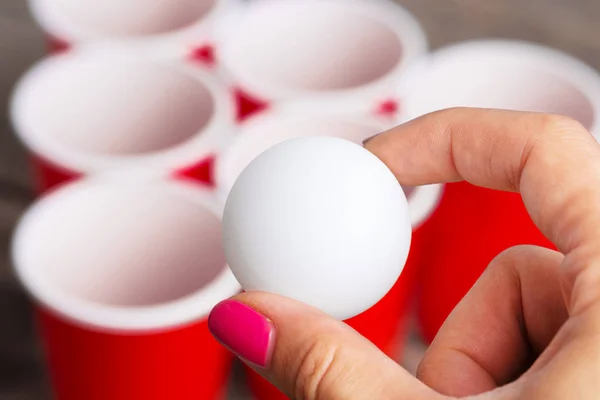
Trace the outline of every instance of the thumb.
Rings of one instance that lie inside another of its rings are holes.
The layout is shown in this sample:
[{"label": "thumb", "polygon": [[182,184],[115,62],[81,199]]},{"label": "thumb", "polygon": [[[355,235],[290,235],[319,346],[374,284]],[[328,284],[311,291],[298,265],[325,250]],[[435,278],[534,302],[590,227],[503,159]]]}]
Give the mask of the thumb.
[{"label": "thumb", "polygon": [[293,300],[271,294],[259,292],[247,292],[218,304],[210,314],[208,324],[213,335],[247,364],[293,399],[312,400],[369,400],[376,399],[383,400],[400,398],[407,399],[437,399],[438,395],[420,382],[346,324],[330,317],[316,309]]}]

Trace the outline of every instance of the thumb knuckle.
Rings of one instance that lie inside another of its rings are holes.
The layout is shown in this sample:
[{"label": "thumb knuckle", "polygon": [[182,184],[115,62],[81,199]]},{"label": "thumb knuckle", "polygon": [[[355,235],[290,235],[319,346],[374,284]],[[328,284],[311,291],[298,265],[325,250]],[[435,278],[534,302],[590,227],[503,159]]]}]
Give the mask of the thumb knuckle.
[{"label": "thumb knuckle", "polygon": [[293,392],[297,400],[326,400],[331,399],[332,382],[334,382],[343,374],[344,366],[341,360],[342,346],[332,338],[316,337],[312,342],[306,345],[296,370],[295,378],[293,384],[294,388]]}]

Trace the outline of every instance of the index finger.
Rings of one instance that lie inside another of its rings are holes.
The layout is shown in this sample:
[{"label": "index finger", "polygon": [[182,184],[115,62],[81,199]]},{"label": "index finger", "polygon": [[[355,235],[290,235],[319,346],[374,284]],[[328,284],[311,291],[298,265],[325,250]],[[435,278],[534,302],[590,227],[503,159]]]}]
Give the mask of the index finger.
[{"label": "index finger", "polygon": [[563,116],[522,112],[464,108],[456,108],[431,113],[385,132],[368,141],[364,146],[379,157],[391,169],[402,184],[417,185],[465,180],[475,185],[502,190],[519,191],[526,207],[533,220],[543,233],[567,256],[566,273],[573,286],[578,278],[587,277],[573,290],[573,301],[581,300],[582,307],[599,298],[600,271],[594,268],[596,262],[600,262],[600,208],[600,146],[591,134],[576,121]]}]

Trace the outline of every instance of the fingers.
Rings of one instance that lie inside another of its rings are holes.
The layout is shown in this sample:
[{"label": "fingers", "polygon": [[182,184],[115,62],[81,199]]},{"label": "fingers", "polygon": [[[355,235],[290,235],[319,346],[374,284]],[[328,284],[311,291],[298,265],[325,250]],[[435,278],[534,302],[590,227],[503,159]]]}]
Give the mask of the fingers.
[{"label": "fingers", "polygon": [[521,398],[532,399],[556,400],[561,399],[596,399],[600,393],[600,344],[599,340],[600,324],[597,317],[600,313],[599,305],[594,305],[581,314],[574,318],[570,318],[561,328],[546,350],[536,361],[521,383],[522,394]]},{"label": "fingers", "polygon": [[576,314],[600,300],[600,230],[600,146],[580,124],[566,117],[553,115],[507,111],[458,108],[432,113],[385,132],[368,141],[365,146],[387,164],[401,183],[409,185],[466,180],[476,185],[498,189],[520,191],[527,209],[537,226],[567,257],[563,265],[566,293],[571,299],[570,312]]},{"label": "fingers", "polygon": [[292,398],[306,400],[373,400],[397,399],[399,395],[406,399],[435,399],[439,396],[382,353],[373,345],[344,323],[335,320],[315,309],[295,301],[271,294],[254,292],[242,294],[217,306],[210,315],[209,326],[216,338]]},{"label": "fingers", "polygon": [[559,266],[563,259],[562,254],[546,249],[530,246],[519,246],[507,250],[494,260],[480,279],[449,317],[427,352],[418,369],[418,377],[432,388],[446,395],[465,396],[486,392],[515,379],[529,367],[532,360],[548,345],[568,316],[561,290]]},{"label": "fingers", "polygon": [[[507,111],[458,108],[436,112],[414,120],[379,135],[367,142],[365,146],[384,161],[396,175],[401,183],[409,185],[466,180],[476,185],[504,190],[521,191],[526,205],[534,220],[547,236],[557,244],[563,252],[568,252],[583,240],[581,235],[566,237],[562,232],[583,223],[590,228],[593,224],[587,221],[592,210],[592,201],[600,200],[600,187],[590,187],[589,179],[600,179],[600,147],[590,134],[578,123],[565,117],[553,115]],[[595,236],[600,237],[600,224],[593,229]],[[599,212],[593,212],[596,222],[600,222]]]}]

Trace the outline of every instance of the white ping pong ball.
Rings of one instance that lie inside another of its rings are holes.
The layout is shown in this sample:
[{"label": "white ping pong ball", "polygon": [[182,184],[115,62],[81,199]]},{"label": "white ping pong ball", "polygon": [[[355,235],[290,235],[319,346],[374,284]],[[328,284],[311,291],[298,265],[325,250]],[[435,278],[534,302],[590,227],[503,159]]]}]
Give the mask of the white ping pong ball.
[{"label": "white ping pong ball", "polygon": [[226,201],[223,219],[223,241],[228,264],[245,291],[262,291],[274,293],[309,304],[340,320],[345,320],[361,313],[377,303],[392,287],[399,277],[407,259],[411,238],[411,224],[406,196],[395,177],[382,161],[361,146],[339,138],[329,137],[304,137],[283,142],[272,147],[255,158],[238,177]]}]

